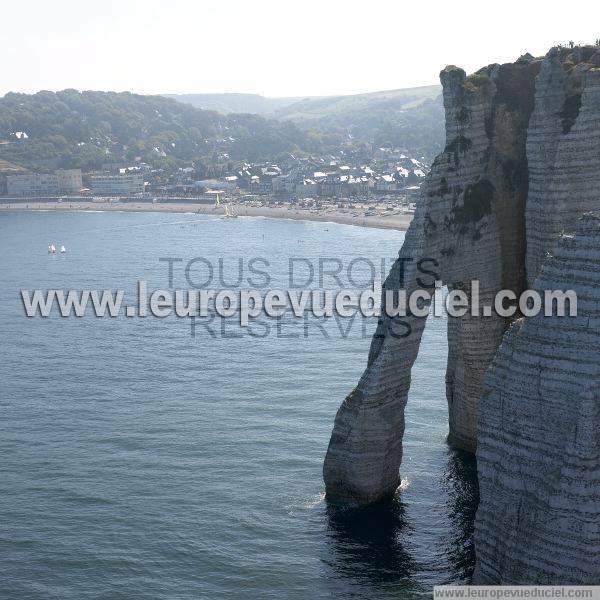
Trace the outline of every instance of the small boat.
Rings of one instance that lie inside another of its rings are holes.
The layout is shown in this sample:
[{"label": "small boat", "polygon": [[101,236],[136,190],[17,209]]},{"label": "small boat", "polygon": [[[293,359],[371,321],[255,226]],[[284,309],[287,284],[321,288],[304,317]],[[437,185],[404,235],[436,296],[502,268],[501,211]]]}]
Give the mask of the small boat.
[{"label": "small boat", "polygon": [[225,211],[223,217],[226,218],[235,218],[238,216],[232,211],[230,211],[228,205],[225,205]]},{"label": "small boat", "polygon": [[65,254],[66,253],[66,249],[64,245],[61,245],[60,252],[61,254]]}]

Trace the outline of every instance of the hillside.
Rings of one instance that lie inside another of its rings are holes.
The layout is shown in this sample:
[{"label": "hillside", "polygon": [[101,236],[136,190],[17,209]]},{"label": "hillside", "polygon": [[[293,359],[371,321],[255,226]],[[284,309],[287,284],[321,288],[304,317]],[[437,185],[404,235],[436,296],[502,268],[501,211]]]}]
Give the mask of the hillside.
[{"label": "hillside", "polygon": [[[128,93],[66,90],[55,93],[44,91],[32,95],[9,93],[0,99],[0,159],[22,167],[38,170],[61,168],[78,168],[93,170],[140,160],[156,167],[171,168],[201,161],[243,160],[247,161],[276,160],[282,153],[319,154],[356,149],[362,154],[372,146],[393,146],[415,156],[433,157],[443,143],[443,112],[439,98],[432,99],[438,86],[346,97],[305,99],[280,108],[271,119],[254,114],[227,113],[205,110],[162,96],[145,96]],[[229,95],[230,106],[235,107],[234,96],[240,107],[248,107],[248,95]]]},{"label": "hillside", "polygon": [[256,94],[233,93],[215,94],[166,94],[163,96],[206,110],[213,110],[224,114],[233,113],[248,113],[262,115],[272,114],[277,111],[293,104],[301,100],[301,98],[275,98],[267,97]]},{"label": "hillside", "polygon": [[101,168],[105,165],[133,161],[137,158],[156,166],[173,166],[204,158],[224,156],[236,160],[256,160],[273,158],[284,152],[313,152],[321,149],[320,140],[301,130],[293,123],[268,120],[255,115],[241,114],[222,115],[213,111],[204,111],[161,96],[144,96],[128,93],[65,90],[57,93],[43,91],[33,95],[9,93],[0,99],[0,159],[32,169],[49,169],[61,167],[79,167],[86,170]]},{"label": "hillside", "polygon": [[10,174],[23,172],[25,170],[21,166],[13,164],[5,160],[0,160],[0,174]]},{"label": "hillside", "polygon": [[361,94],[324,97],[310,97],[293,103],[287,104],[274,112],[274,116],[281,119],[300,120],[320,119],[350,113],[355,113],[362,110],[370,110],[382,106],[387,106],[390,110],[406,109],[417,106],[427,99],[436,99],[441,93],[441,85],[428,86],[375,92]]},{"label": "hillside", "polygon": [[301,129],[316,136],[324,136],[330,143],[345,144],[349,142],[398,147],[413,155],[422,155],[431,160],[442,148],[444,140],[444,119],[440,85],[420,87],[341,96],[297,98],[271,98],[250,94],[195,94],[171,96],[181,102],[186,102],[202,108],[209,108],[225,113],[233,111],[257,113],[278,120],[294,122]]},{"label": "hillside", "polygon": [[373,101],[368,108],[354,108],[350,106],[345,110],[316,118],[293,120],[301,129],[317,131],[324,135],[341,137],[352,140],[369,142],[378,147],[396,147],[416,156],[424,156],[430,161],[443,147],[445,137],[444,124],[444,113],[442,99],[440,95],[434,99],[428,98],[414,106],[411,101],[407,106],[403,99],[395,100],[394,99]]},{"label": "hillside", "polygon": [[276,112],[277,118],[292,121],[302,128],[318,131],[326,135],[337,135],[347,139],[360,140],[379,146],[391,146],[401,148],[409,153],[425,157],[430,160],[442,149],[444,141],[444,117],[440,86],[429,86],[417,88],[412,88],[333,98],[309,99],[295,103]]},{"label": "hillside", "polygon": [[300,97],[266,97],[258,94],[238,93],[190,94],[164,94],[164,96],[206,110],[213,110],[224,114],[233,113],[247,113],[272,116],[278,118],[295,120],[316,119],[343,112],[369,108],[381,102],[394,101],[397,107],[409,108],[429,98],[434,99],[440,95],[442,88],[438,85],[382,91],[351,95]]}]

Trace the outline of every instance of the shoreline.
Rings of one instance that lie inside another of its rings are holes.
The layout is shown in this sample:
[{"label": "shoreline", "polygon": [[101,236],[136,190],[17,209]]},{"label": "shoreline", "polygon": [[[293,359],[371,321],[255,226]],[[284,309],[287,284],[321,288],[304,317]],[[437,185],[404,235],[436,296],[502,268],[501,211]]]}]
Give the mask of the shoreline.
[{"label": "shoreline", "polygon": [[[276,207],[263,206],[259,207],[228,203],[237,216],[262,217],[303,221],[329,222],[366,227],[406,231],[413,218],[413,213],[383,213],[364,215],[364,208],[341,209],[336,207],[315,209],[299,208],[290,206]],[[157,204],[128,202],[124,203],[98,202],[33,202],[0,203],[0,211],[10,210],[27,211],[91,211],[190,213],[210,215],[222,217],[224,213],[224,207],[205,204],[190,203],[180,204],[173,203]]]}]

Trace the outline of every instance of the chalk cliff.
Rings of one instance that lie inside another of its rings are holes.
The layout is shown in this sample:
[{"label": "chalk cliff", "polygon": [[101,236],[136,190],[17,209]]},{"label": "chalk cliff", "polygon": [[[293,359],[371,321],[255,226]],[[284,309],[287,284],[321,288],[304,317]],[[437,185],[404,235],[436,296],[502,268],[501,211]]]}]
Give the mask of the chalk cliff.
[{"label": "chalk cliff", "polygon": [[547,259],[533,288],[537,290],[574,290],[578,297],[578,316],[570,318],[538,316],[519,320],[509,329],[486,377],[486,390],[480,402],[477,457],[480,500],[475,527],[476,569],[473,581],[479,584],[598,584],[600,577],[600,218],[587,214],[581,221],[576,235],[563,237],[551,257]]},{"label": "chalk cliff", "polygon": [[[526,206],[526,270],[529,285],[537,289],[574,289],[579,296],[577,319],[537,316],[515,324],[507,333],[487,377],[484,394],[479,407],[477,462],[481,498],[476,520],[475,540],[477,560],[474,582],[482,583],[598,584],[600,576],[600,221],[589,214],[579,221],[585,211],[600,211],[600,48],[587,47],[568,50],[553,49],[544,60],[536,84],[535,107],[528,127],[527,144],[530,183]],[[579,226],[576,237],[563,237],[554,251],[557,239],[564,233],[572,232]]]},{"label": "chalk cliff", "polygon": [[[450,318],[448,328],[447,393],[451,444],[477,453],[482,492],[476,527],[477,581],[534,583],[555,581],[590,582],[590,573],[598,574],[597,558],[583,558],[585,552],[597,557],[600,549],[598,422],[598,338],[598,274],[590,265],[600,247],[596,220],[588,216],[574,242],[564,241],[551,259],[547,259],[561,234],[573,232],[580,215],[600,208],[600,47],[554,48],[542,60],[526,55],[513,64],[490,66],[468,77],[456,66],[441,72],[446,116],[446,148],[433,164],[404,244],[383,288],[388,290],[405,289],[408,293],[431,285],[433,278],[422,275],[424,265],[451,289],[463,289],[472,279],[480,282],[480,305],[492,305],[497,291],[508,288],[518,294],[535,281],[558,289],[578,284],[584,294],[584,320],[535,321],[514,325],[499,316]],[[399,482],[405,409],[412,365],[417,355],[425,317],[392,318],[383,315],[373,339],[365,373],[337,413],[324,467],[327,497],[332,501],[359,506],[393,494]],[[557,517],[554,534],[543,520],[544,511]],[[579,367],[571,368],[570,361],[579,361]],[[531,548],[531,561],[523,556]],[[485,383],[485,374],[494,359]]]},{"label": "chalk cliff", "polygon": [[[489,304],[500,289],[522,290],[525,282],[524,214],[527,190],[526,131],[533,104],[534,83],[541,61],[525,56],[515,64],[490,66],[467,78],[462,69],[447,67],[441,74],[446,115],[446,149],[434,162],[398,258],[384,284],[384,306],[386,290],[406,289],[407,293],[433,285],[434,276],[424,276],[423,270],[433,271],[451,289],[462,289],[469,294],[468,281],[479,280],[481,304]],[[357,387],[345,400],[338,412],[324,466],[324,475],[328,499],[351,504],[367,504],[393,493],[399,482],[405,407],[410,381],[410,370],[416,358],[425,322],[423,317],[410,316],[400,320],[383,314],[372,342],[367,368]],[[476,444],[476,406],[482,391],[483,376],[499,345],[507,323],[497,315],[482,319],[468,314],[450,321],[448,334],[449,346],[446,381],[450,426],[450,443],[474,452]]]},{"label": "chalk cliff", "polygon": [[529,189],[526,206],[527,255],[526,268],[529,285],[533,285],[547,253],[551,252],[559,234],[573,230],[578,219],[586,210],[599,210],[600,162],[600,47],[577,47],[572,50],[552,49],[543,62],[536,84],[535,107],[531,117],[527,137],[527,155],[529,175]]}]

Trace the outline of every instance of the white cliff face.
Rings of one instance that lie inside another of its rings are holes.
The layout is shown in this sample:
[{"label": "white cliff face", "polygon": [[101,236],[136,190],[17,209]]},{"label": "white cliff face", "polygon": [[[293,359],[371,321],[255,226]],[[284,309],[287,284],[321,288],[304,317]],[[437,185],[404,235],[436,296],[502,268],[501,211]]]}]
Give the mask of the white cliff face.
[{"label": "white cliff face", "polygon": [[538,290],[573,289],[578,294],[578,317],[546,317],[542,315],[517,321],[507,333],[486,379],[487,390],[480,402],[477,457],[480,499],[475,528],[476,566],[474,584],[598,584],[600,576],[600,218],[586,214],[581,220],[576,235],[563,238],[543,267],[534,287]]},{"label": "white cliff face", "polygon": [[[573,289],[579,294],[578,318],[528,318],[514,325],[506,335],[485,382],[488,390],[480,402],[477,451],[480,503],[476,519],[475,540],[477,560],[474,583],[598,584],[600,577],[600,221],[589,214],[579,221],[586,211],[600,211],[600,48],[589,48],[553,49],[544,60],[536,84],[535,108],[528,128],[527,153],[529,168],[529,190],[526,206],[526,264],[528,284],[538,289]],[[560,235],[574,232],[578,226],[578,235],[563,238],[553,251]]]},{"label": "white cliff face", "polygon": [[[451,444],[477,452],[481,499],[475,526],[476,569],[474,583],[553,584],[598,584],[600,571],[600,220],[587,212],[600,210],[600,47],[553,49],[542,61],[525,56],[513,65],[493,65],[466,79],[463,71],[450,67],[442,72],[446,118],[447,147],[434,163],[404,245],[385,285],[385,290],[405,289],[408,293],[432,283],[417,270],[419,259],[435,259],[435,270],[451,290],[475,279],[480,281],[482,304],[490,304],[499,289],[510,289],[519,294],[527,285],[542,289],[574,289],[578,294],[578,318],[537,316],[511,324],[497,317],[468,316],[449,319],[447,385]],[[358,385],[339,408],[324,466],[327,498],[349,504],[367,504],[392,494],[399,482],[405,404],[425,320],[414,316],[398,319],[382,316],[373,340],[367,368]],[[564,237],[554,251],[561,234],[574,232],[583,214],[577,235]]]},{"label": "white cliff face", "polygon": [[[416,358],[425,319],[410,317],[395,323],[387,319],[381,319],[371,346],[368,366],[357,386],[344,401],[337,414],[324,466],[324,475],[327,496],[331,500],[349,505],[365,505],[393,494],[399,484],[399,468],[402,456],[402,436],[404,429],[404,409],[410,383],[410,370]],[[422,256],[424,247],[423,225],[424,211],[418,209],[399,256],[410,260],[413,256]],[[409,289],[415,289],[417,276],[414,262],[395,262],[384,287],[397,289],[403,277]]]},{"label": "white cliff face", "polygon": [[[481,304],[490,303],[498,290],[508,288],[520,292],[524,283],[524,217],[527,176],[525,157],[525,131],[533,105],[533,87],[540,61],[525,59],[513,65],[493,65],[466,79],[462,70],[451,66],[441,73],[447,119],[445,151],[435,160],[398,259],[384,285],[384,307],[386,290],[405,289],[407,293],[432,285],[435,277],[424,275],[418,265],[435,273],[451,289],[462,288],[473,279],[479,280]],[[393,318],[383,315],[372,343],[367,368],[355,390],[347,397],[338,412],[324,466],[324,476],[328,500],[350,504],[367,504],[392,494],[398,486],[404,426],[404,412],[410,381],[410,371],[417,355],[425,320],[419,317]],[[507,323],[497,316],[484,319],[470,316],[452,320],[449,326],[449,357],[446,377],[450,425],[450,442],[465,449],[475,451],[477,403],[481,394],[484,374],[500,342]]]},{"label": "white cliff face", "polygon": [[529,190],[526,209],[527,253],[527,268],[528,284],[532,286],[546,256],[553,248],[557,238],[564,232],[573,230],[578,219],[585,211],[599,209],[600,169],[600,48],[584,47],[572,49],[552,49],[543,62],[536,84],[535,108],[531,117],[527,139],[527,155],[529,170]]},{"label": "white cliff face", "polygon": [[[433,166],[400,255],[385,284],[385,290],[405,289],[408,294],[431,283],[417,268],[419,259],[435,259],[435,269],[449,289],[461,288],[472,279],[480,280],[481,303],[489,305],[499,289],[510,289],[519,294],[528,285],[540,290],[574,290],[578,296],[578,317],[530,317],[511,324],[497,317],[468,316],[449,319],[447,385],[451,444],[477,452],[480,502],[475,524],[476,584],[598,584],[600,577],[600,218],[588,213],[600,214],[600,48],[552,49],[542,62],[526,56],[513,65],[490,66],[467,79],[460,69],[448,68],[442,73],[448,144]],[[367,368],[358,385],[339,408],[324,466],[327,498],[348,504],[367,504],[392,494],[399,483],[405,403],[425,321],[414,316],[398,319],[382,316],[373,340]]]}]

